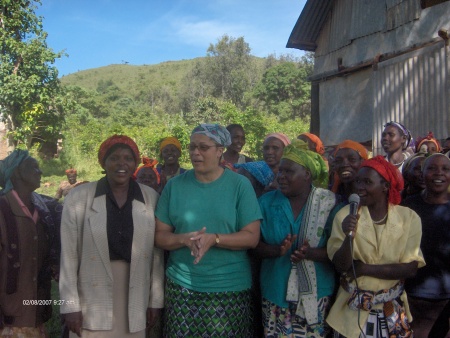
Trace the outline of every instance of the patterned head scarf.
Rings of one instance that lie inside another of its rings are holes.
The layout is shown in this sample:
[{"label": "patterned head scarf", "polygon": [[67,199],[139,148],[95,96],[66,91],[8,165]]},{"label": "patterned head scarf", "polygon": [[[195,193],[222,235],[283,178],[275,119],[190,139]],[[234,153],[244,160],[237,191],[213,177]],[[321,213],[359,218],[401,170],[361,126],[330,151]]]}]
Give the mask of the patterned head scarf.
[{"label": "patterned head scarf", "polygon": [[4,194],[13,189],[13,185],[11,179],[13,173],[16,168],[26,159],[30,157],[27,150],[16,149],[13,152],[0,162],[0,186],[3,187],[1,194]]},{"label": "patterned head scarf", "polygon": [[285,134],[281,133],[271,133],[267,135],[266,135],[264,139],[264,142],[271,137],[276,138],[281,141],[284,145],[285,146],[289,145],[291,142],[287,136]]},{"label": "patterned head scarf", "polygon": [[361,167],[368,167],[373,169],[379,173],[389,184],[388,200],[390,204],[398,205],[401,201],[401,196],[400,194],[404,187],[404,181],[402,176],[399,170],[394,165],[388,162],[383,156],[379,155],[375,157],[367,160],[362,163]]},{"label": "patterned head scarf", "polygon": [[234,168],[242,168],[249,172],[254,178],[264,186],[268,185],[273,181],[275,177],[273,172],[270,168],[265,161],[257,161],[255,162],[250,162],[239,164],[234,164]]},{"label": "patterned head scarf", "polygon": [[305,142],[297,139],[292,141],[292,143],[284,148],[283,153],[282,159],[287,159],[291,160],[296,163],[301,165],[306,168],[311,172],[313,183],[316,187],[327,188],[328,180],[328,171],[327,166],[321,155],[308,149],[308,144]]},{"label": "patterned head scarf", "polygon": [[136,162],[138,162],[140,155],[139,150],[136,144],[130,137],[123,135],[113,135],[104,141],[100,146],[98,153],[98,160],[103,169],[106,159],[106,155],[109,155],[108,152],[114,145],[118,144],[122,144],[127,146],[131,149],[134,156]]},{"label": "patterned head scarf", "polygon": [[174,145],[181,153],[182,146],[181,148],[181,144],[177,138],[173,137],[165,137],[160,144],[160,152],[162,152],[163,148],[168,145],[170,144]]},{"label": "patterned head scarf", "polygon": [[420,152],[420,149],[422,145],[426,142],[431,142],[435,144],[436,146],[437,152],[439,152],[442,150],[439,142],[434,136],[432,132],[430,131],[426,136],[422,138],[418,138],[418,143],[416,147],[416,152]]},{"label": "patterned head scarf", "polygon": [[75,169],[72,168],[65,170],[65,173],[68,175],[73,174],[77,174],[77,170]]},{"label": "patterned head scarf", "polygon": [[156,166],[158,163],[159,162],[155,159],[151,159],[149,158],[144,156],[143,158],[142,156],[142,161],[143,165],[142,165],[135,170],[134,177],[133,177],[136,181],[138,174],[138,173],[141,169],[145,168],[149,168],[152,169],[156,176],[158,185],[160,184],[160,176],[156,168]]},{"label": "patterned head scarf", "polygon": [[231,136],[228,130],[224,127],[218,124],[200,124],[199,126],[195,127],[191,134],[191,136],[195,134],[201,134],[205,135],[209,137],[217,143],[224,147],[228,147],[231,143]]},{"label": "patterned head scarf", "polygon": [[319,137],[314,134],[305,132],[305,133],[300,134],[299,137],[301,136],[305,136],[306,137],[310,140],[316,145],[315,152],[320,153],[318,154],[322,155],[325,153],[325,149],[323,143],[320,139]]},{"label": "patterned head scarf", "polygon": [[412,149],[414,153],[415,144],[414,139],[413,139],[410,131],[403,125],[399,123],[394,121],[390,121],[384,125],[384,129],[385,128],[389,126],[394,126],[400,131],[402,135],[406,137],[406,141],[404,149],[405,150],[408,148],[412,148]]}]

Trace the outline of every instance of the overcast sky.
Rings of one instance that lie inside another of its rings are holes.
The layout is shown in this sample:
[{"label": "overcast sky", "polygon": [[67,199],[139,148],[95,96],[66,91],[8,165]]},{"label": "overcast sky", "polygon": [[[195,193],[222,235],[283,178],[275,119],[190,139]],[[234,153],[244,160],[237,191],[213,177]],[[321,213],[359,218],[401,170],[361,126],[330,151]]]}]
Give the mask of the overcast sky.
[{"label": "overcast sky", "polygon": [[301,0],[161,0],[42,0],[42,5],[37,10],[37,14],[44,17],[44,30],[48,32],[47,45],[55,51],[65,50],[69,56],[58,60],[56,64],[61,76],[83,70],[127,62],[133,65],[155,64],[166,61],[172,61],[205,56],[209,43],[215,43],[225,34],[237,38],[242,36],[250,46],[252,55],[263,57],[273,54],[291,54],[295,56],[303,55],[302,51],[286,48],[286,43],[306,1]]}]

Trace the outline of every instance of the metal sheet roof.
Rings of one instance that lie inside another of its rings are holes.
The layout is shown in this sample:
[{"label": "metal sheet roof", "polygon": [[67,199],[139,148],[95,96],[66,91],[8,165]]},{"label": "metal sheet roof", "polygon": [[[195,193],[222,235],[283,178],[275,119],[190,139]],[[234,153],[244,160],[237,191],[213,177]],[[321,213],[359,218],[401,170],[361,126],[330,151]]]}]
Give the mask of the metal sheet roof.
[{"label": "metal sheet roof", "polygon": [[288,48],[295,48],[308,51],[315,51],[317,46],[316,41],[324,23],[332,6],[333,0],[308,0],[305,5],[291,33],[286,46]]}]

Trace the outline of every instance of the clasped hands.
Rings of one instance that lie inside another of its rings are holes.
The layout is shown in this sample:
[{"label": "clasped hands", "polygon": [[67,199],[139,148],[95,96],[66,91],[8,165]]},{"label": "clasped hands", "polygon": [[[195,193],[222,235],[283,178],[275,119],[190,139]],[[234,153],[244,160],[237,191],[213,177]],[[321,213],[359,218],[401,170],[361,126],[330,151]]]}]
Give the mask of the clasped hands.
[{"label": "clasped hands", "polygon": [[[311,248],[309,244],[308,240],[305,240],[302,246],[296,250],[291,254],[291,261],[294,263],[299,263],[301,260],[305,259],[309,259],[309,255]],[[298,235],[294,235],[288,234],[282,242],[280,246],[280,257],[285,255],[291,248],[295,243]]]},{"label": "clasped hands", "polygon": [[201,230],[185,234],[186,236],[184,241],[185,245],[189,248],[193,257],[195,257],[194,264],[198,264],[202,258],[211,247],[215,245],[215,234],[206,233],[206,227],[203,227]]}]

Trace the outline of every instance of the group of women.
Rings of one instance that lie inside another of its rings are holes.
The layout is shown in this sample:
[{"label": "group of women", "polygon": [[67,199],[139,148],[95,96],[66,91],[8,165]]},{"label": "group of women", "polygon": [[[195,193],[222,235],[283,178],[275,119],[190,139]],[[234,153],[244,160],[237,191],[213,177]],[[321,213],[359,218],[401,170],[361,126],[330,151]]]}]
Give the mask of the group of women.
[{"label": "group of women", "polygon": [[[37,161],[17,150],[0,163],[0,182],[6,194],[0,198],[0,313],[0,337],[45,337],[44,323],[48,317],[49,284],[52,266],[59,265],[60,310],[71,337],[146,337],[146,329],[153,326],[163,314],[164,337],[327,337],[412,337],[411,325],[417,337],[443,337],[447,334],[450,291],[449,246],[450,204],[448,190],[450,183],[450,158],[438,152],[425,156],[411,155],[412,138],[408,130],[399,123],[389,122],[383,131],[382,144],[387,156],[370,158],[367,149],[356,141],[346,140],[337,147],[330,162],[325,161],[323,144],[316,135],[305,133],[292,141],[282,133],[268,134],[263,143],[263,161],[255,161],[240,154],[245,141],[244,129],[238,125],[201,124],[192,131],[188,150],[193,169],[185,172],[179,165],[182,147],[177,138],[169,137],[161,141],[160,152],[163,164],[141,156],[135,142],[127,136],[113,135],[102,143],[98,152],[98,161],[106,176],[98,181],[84,184],[72,190],[65,199],[61,223],[61,261],[53,264],[52,253],[59,251],[59,238],[53,239],[59,221],[36,193],[41,175]],[[406,199],[401,202],[405,189],[401,171],[410,172],[416,158],[421,160],[421,185],[411,186]],[[416,149],[433,153],[434,137],[428,135]],[[348,204],[352,193],[359,197],[359,208]],[[29,299],[41,300],[40,304],[25,306],[24,295]],[[11,231],[11,216],[18,230]],[[262,262],[253,276],[255,262]],[[255,294],[261,294],[261,300],[255,303]],[[170,253],[165,261],[164,251]]]}]

